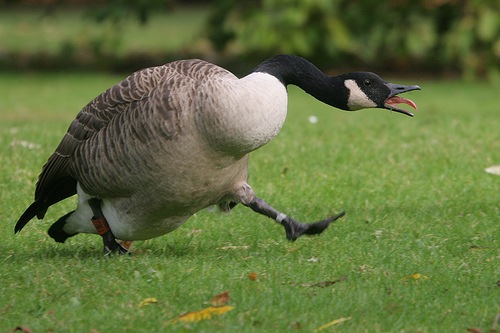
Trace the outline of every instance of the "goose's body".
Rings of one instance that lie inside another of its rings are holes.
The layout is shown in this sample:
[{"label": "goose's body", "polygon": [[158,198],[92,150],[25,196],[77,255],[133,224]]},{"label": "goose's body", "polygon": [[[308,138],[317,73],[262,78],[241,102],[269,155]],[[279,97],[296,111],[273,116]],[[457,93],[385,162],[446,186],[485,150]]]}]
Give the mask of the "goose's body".
[{"label": "goose's body", "polygon": [[[248,154],[272,140],[282,127],[287,113],[287,84],[296,84],[322,101],[347,110],[365,107],[383,107],[410,114],[395,107],[396,102],[415,105],[410,101],[395,97],[396,93],[417,89],[416,85],[394,92],[384,91],[379,101],[357,85],[357,77],[327,77],[304,59],[291,56],[278,56],[265,62],[250,74],[240,79],[221,67],[199,60],[185,60],[139,71],[97,97],[81,110],[58,147],[45,166],[39,178],[35,194],[35,201],[20,218],[16,226],[19,232],[32,217],[43,218],[49,206],[78,192],[79,200],[77,209],[59,219],[48,232],[57,241],[64,242],[66,238],[79,233],[98,233],[91,220],[98,215],[103,215],[114,237],[125,240],[147,239],[159,236],[176,229],[194,213],[211,205],[218,205],[223,209],[230,209],[235,203],[242,203],[260,213],[275,219],[286,227],[288,238],[294,239],[304,233],[320,233],[330,222],[323,221],[313,227],[295,222],[257,198],[248,183]],[[370,79],[376,80],[371,73],[361,73]],[[304,229],[298,234],[294,234],[297,228]]]},{"label": "goose's body", "polygon": [[[247,153],[267,143],[278,133],[285,119],[287,107],[286,89],[271,75],[256,72],[240,80],[230,73],[204,61],[194,60],[174,63],[135,74],[133,78],[136,88],[144,85],[153,77],[156,82],[149,86],[148,98],[135,97],[137,108],[113,117],[106,127],[78,146],[74,158],[69,162],[72,175],[78,174],[81,201],[74,215],[68,218],[65,231],[71,234],[79,232],[95,232],[94,226],[89,222],[93,214],[85,199],[92,197],[103,198],[102,209],[113,232],[117,238],[127,240],[146,239],[159,236],[175,229],[191,215],[205,207],[223,202],[230,193],[247,181]],[[92,112],[85,109],[98,108],[97,103],[115,104],[117,98],[108,90],[81,112]],[[260,114],[246,107],[245,100],[256,100],[260,102]],[[162,93],[167,89],[172,96],[186,96],[169,101]],[[122,88],[114,89],[127,99],[131,92]],[[203,91],[213,91],[212,98],[205,96]],[[117,87],[127,86],[130,79],[121,83]],[[230,91],[231,100],[223,99]],[[260,119],[262,112],[269,117]],[[235,110],[234,105],[241,106]]]}]

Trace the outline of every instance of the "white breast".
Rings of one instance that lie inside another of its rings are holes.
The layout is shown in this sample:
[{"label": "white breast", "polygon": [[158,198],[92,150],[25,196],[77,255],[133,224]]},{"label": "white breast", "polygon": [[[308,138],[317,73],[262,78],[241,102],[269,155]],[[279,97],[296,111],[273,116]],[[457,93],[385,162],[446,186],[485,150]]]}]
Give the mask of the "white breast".
[{"label": "white breast", "polygon": [[278,133],[285,121],[287,110],[287,95],[285,86],[272,75],[264,73],[253,73],[241,79],[219,81],[211,83],[204,88],[213,92],[209,97],[206,92],[199,96],[197,103],[198,116],[197,123],[199,130],[214,148],[243,155],[260,147],[272,140]]}]

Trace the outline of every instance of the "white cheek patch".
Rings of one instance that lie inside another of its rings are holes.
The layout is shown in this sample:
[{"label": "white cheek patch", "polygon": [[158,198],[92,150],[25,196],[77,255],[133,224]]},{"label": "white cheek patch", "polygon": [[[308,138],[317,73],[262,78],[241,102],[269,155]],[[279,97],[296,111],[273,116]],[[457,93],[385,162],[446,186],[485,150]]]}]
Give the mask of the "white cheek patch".
[{"label": "white cheek patch", "polygon": [[365,94],[354,80],[350,79],[344,82],[345,87],[349,90],[349,95],[348,99],[347,104],[350,110],[357,110],[365,108],[374,108],[378,105],[374,102]]}]

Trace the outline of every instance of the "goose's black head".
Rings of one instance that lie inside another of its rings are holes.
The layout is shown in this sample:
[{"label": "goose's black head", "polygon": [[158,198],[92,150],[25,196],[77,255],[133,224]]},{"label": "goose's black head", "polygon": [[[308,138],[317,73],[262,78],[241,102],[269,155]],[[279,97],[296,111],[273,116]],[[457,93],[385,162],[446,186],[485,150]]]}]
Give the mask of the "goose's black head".
[{"label": "goose's black head", "polygon": [[395,84],[385,81],[376,74],[368,72],[354,72],[345,74],[331,78],[338,84],[343,84],[342,89],[346,95],[345,107],[341,106],[342,109],[352,111],[367,108],[382,108],[402,113],[409,116],[414,116],[411,112],[398,107],[399,104],[406,104],[412,107],[416,110],[417,106],[413,101],[397,96],[402,93],[414,90],[420,90],[420,86],[414,85],[408,86]]},{"label": "goose's black head", "polygon": [[398,107],[398,105],[403,103],[417,109],[416,104],[410,100],[397,96],[402,93],[421,89],[416,85],[408,86],[393,84],[385,81],[375,74],[367,72],[356,72],[335,76],[328,76],[307,60],[298,56],[288,55],[279,55],[262,62],[253,72],[263,72],[275,76],[280,82],[286,86],[290,84],[296,85],[319,100],[337,108],[350,111],[368,108],[380,108],[387,109],[405,114],[409,116],[414,115],[410,112]]}]

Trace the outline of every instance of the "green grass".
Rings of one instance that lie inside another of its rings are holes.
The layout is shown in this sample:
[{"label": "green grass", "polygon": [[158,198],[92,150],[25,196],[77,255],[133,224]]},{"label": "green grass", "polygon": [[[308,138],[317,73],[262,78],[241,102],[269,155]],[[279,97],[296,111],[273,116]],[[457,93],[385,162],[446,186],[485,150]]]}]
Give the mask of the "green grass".
[{"label": "green grass", "polygon": [[[110,22],[103,24],[98,24],[93,20],[87,17],[85,12],[79,9],[74,9],[59,7],[50,13],[44,12],[38,7],[31,9],[21,8],[1,9],[0,14],[0,51],[9,51],[27,53],[45,52],[49,54],[57,54],[69,44],[76,49],[84,48],[93,43],[97,42],[112,43],[112,45],[104,46],[105,51],[111,48],[113,52],[120,54],[148,51],[148,53],[163,52],[170,52],[184,48],[200,33],[208,15],[209,6],[181,6],[165,12],[153,13],[147,25],[141,25],[135,20],[128,20],[119,26],[112,26]],[[112,36],[121,36],[121,41],[117,46]]]},{"label": "green grass", "polygon": [[[290,112],[283,130],[273,142],[251,155],[250,180],[258,195],[289,215],[309,222],[346,209],[347,215],[319,237],[302,238],[293,243],[286,241],[281,226],[239,205],[230,215],[202,210],[172,234],[148,241],[134,243],[133,256],[102,258],[100,237],[87,235],[76,236],[63,245],[55,243],[44,232],[57,218],[74,207],[74,199],[52,207],[43,221],[32,221],[18,236],[13,234],[14,223],[31,201],[37,176],[78,110],[90,99],[121,78],[98,74],[0,74],[0,194],[1,208],[0,332],[7,332],[21,324],[36,332],[161,332],[172,331],[199,332],[310,332],[338,318],[351,318],[320,332],[465,332],[467,327],[478,327],[487,332],[500,308],[499,224],[500,220],[500,177],[484,173],[486,167],[500,163],[500,121],[497,98],[500,86],[454,82],[414,81],[424,90],[408,94],[421,108],[414,119],[378,109],[349,113],[328,108],[297,89],[290,89]],[[195,323],[171,323],[181,313],[203,309],[212,296],[228,289],[234,309],[223,316]],[[344,277],[348,278],[325,288],[300,286]],[[140,301],[154,296],[159,302],[139,308]],[[404,279],[414,273],[425,275],[428,279]],[[306,120],[313,114],[319,118],[317,125]],[[254,281],[247,276],[255,271],[258,280]]]}]

